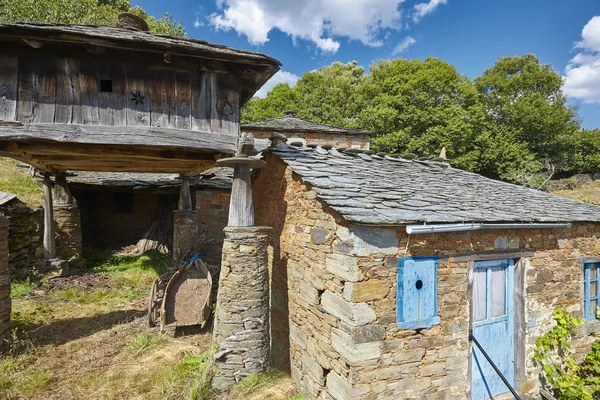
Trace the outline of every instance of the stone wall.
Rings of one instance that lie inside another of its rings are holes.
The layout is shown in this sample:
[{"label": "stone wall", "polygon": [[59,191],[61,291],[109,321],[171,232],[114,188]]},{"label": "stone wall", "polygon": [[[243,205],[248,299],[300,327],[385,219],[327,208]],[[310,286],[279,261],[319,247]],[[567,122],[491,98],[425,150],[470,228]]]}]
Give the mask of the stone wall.
[{"label": "stone wall", "polygon": [[218,371],[213,381],[213,386],[218,389],[227,388],[249,374],[265,372],[268,365],[269,349],[269,319],[268,238],[272,228],[266,227],[226,227],[225,231],[226,237],[224,244],[215,316],[214,339],[220,346],[215,358]]},{"label": "stone wall", "polygon": [[82,229],[79,209],[76,204],[53,204],[55,226],[57,257],[69,261],[69,265],[79,265],[83,264],[82,235]]},{"label": "stone wall", "polygon": [[24,277],[33,269],[37,261],[42,255],[43,215],[43,209],[32,209],[18,199],[14,199],[0,207],[0,213],[9,218],[9,267],[17,277]]},{"label": "stone wall", "polygon": [[223,241],[225,236],[223,230],[227,225],[229,208],[230,194],[229,190],[206,189],[202,190],[198,189],[196,192],[196,206],[199,230],[206,234],[210,241],[203,246],[202,256],[205,261],[216,265],[220,264],[223,245]]},{"label": "stone wall", "polygon": [[[307,144],[330,145],[337,147],[342,147],[368,150],[370,145],[370,136],[365,134],[349,134],[345,135],[341,133],[309,132],[282,132],[288,139],[288,143],[299,141]],[[271,136],[272,131],[264,131],[248,129],[243,128],[243,130],[253,134],[256,139],[265,140]]]},{"label": "stone wall", "polygon": [[10,338],[10,318],[11,310],[10,287],[10,275],[8,267],[8,256],[9,252],[8,235],[8,220],[4,217],[0,215],[0,354],[6,351],[8,347],[8,341]]},{"label": "stone wall", "polygon": [[190,248],[198,239],[199,235],[199,231],[196,213],[196,211],[185,211],[175,210],[173,213],[173,254],[175,259],[179,259],[181,255],[189,252]]},{"label": "stone wall", "polygon": [[[468,339],[470,320],[468,274],[471,262],[465,259],[475,254],[521,252],[524,269],[524,349],[525,370],[518,380],[518,390],[532,394],[538,393],[539,371],[532,362],[534,340],[553,326],[552,311],[563,306],[577,316],[581,316],[581,260],[584,256],[600,258],[600,225],[577,224],[570,228],[550,230],[495,230],[408,236],[404,227],[385,228],[352,226],[316,198],[315,194],[275,156],[267,156],[268,164],[254,181],[255,204],[270,204],[257,210],[256,223],[274,227],[271,288],[272,349],[274,365],[284,369],[288,366],[298,387],[307,398],[343,400],[385,398],[467,398],[470,388],[469,368],[471,349]],[[427,329],[412,330],[398,329],[396,322],[397,259],[406,256],[438,256],[438,314],[442,323]],[[587,350],[599,326],[593,320],[580,328],[574,346],[580,353]]]}]

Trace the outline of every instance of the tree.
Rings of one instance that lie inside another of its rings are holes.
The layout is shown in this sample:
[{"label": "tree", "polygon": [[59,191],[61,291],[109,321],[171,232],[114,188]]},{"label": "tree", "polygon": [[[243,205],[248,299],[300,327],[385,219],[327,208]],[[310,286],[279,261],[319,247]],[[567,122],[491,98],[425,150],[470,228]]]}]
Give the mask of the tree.
[{"label": "tree", "polygon": [[414,152],[420,155],[435,156],[446,146],[449,157],[453,158],[458,166],[471,170],[478,170],[481,162],[481,152],[477,140],[484,118],[483,109],[479,103],[476,89],[469,79],[459,74],[452,65],[435,58],[429,57],[423,61],[401,59],[383,60],[371,66],[371,73],[364,85],[363,94],[369,104],[360,114],[361,126],[380,134],[373,141],[373,147],[379,150],[395,153]]},{"label": "tree", "polygon": [[485,109],[488,120],[495,125],[505,127],[504,133],[512,141],[526,143],[529,150],[534,153],[539,160],[547,160],[553,163],[560,163],[564,157],[562,153],[562,145],[564,138],[574,135],[579,129],[579,122],[576,116],[576,109],[566,105],[566,97],[562,93],[562,77],[548,64],[541,65],[536,55],[528,54],[520,57],[505,57],[498,60],[492,68],[486,70],[483,75],[474,80]]},{"label": "tree", "polygon": [[175,22],[170,14],[164,14],[158,19],[148,15],[141,7],[132,7],[129,0],[1,0],[0,5],[0,22],[31,22],[77,24],[116,26],[118,14],[125,12],[130,12],[144,18],[149,26],[150,30],[158,33],[181,37],[185,37],[185,30],[180,22]]},{"label": "tree", "polygon": [[245,104],[241,111],[241,122],[245,123],[264,120],[282,116],[285,111],[298,111],[298,94],[295,88],[291,87],[285,83],[281,83],[274,86],[265,98],[254,97]]},{"label": "tree", "polygon": [[356,61],[345,64],[336,62],[326,67],[305,73],[297,83],[295,89],[298,94],[298,117],[338,127],[351,128],[360,128],[360,122],[358,117],[365,104],[360,88],[365,80],[364,69],[358,65]]}]

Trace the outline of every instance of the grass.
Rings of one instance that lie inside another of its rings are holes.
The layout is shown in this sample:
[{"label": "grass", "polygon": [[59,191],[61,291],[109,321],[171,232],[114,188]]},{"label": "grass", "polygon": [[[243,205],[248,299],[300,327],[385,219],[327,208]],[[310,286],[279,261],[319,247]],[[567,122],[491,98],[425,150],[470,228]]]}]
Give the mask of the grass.
[{"label": "grass", "polygon": [[246,396],[260,388],[270,384],[279,378],[283,376],[283,373],[275,369],[269,368],[266,373],[262,374],[251,374],[245,377],[233,386],[231,389],[232,392],[237,394]]},{"label": "grass", "polygon": [[0,158],[0,191],[2,191],[14,194],[22,201],[32,208],[38,207],[43,205],[43,189],[40,181],[29,178],[27,168],[17,168],[17,162],[13,160],[5,158]]},{"label": "grass", "polygon": [[127,345],[124,349],[125,352],[134,354],[138,354],[146,350],[156,346],[164,342],[165,336],[159,334],[143,332],[135,336]]},{"label": "grass", "polygon": [[29,278],[23,280],[15,280],[11,282],[11,298],[16,298],[30,296],[33,294],[33,290],[37,288],[37,283],[31,282]]},{"label": "grass", "polygon": [[573,190],[560,190],[552,193],[556,195],[590,203],[600,205],[600,181],[592,181],[577,188]]}]

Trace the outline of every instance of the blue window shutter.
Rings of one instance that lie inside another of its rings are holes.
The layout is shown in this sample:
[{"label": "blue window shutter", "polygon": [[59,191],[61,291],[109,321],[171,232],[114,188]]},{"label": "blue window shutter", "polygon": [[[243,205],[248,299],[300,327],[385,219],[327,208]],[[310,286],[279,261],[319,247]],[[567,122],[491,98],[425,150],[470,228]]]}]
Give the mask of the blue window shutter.
[{"label": "blue window shutter", "polygon": [[414,329],[430,327],[440,322],[437,312],[437,257],[426,257],[418,258],[406,257],[399,260],[398,265],[397,323],[399,328],[406,329]]}]

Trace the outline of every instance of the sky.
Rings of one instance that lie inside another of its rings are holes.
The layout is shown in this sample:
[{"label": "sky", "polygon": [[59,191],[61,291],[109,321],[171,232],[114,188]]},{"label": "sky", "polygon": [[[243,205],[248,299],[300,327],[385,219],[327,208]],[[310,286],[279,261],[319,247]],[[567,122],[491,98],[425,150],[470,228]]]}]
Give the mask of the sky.
[{"label": "sky", "polygon": [[491,67],[501,57],[533,53],[544,63],[548,63],[564,77],[563,92],[568,96],[570,105],[578,106],[583,128],[600,128],[600,0],[272,0],[131,0],[156,17],[167,11],[178,21],[182,21],[189,37],[238,48],[265,53],[281,61],[282,69],[257,94],[262,97],[277,83],[284,82],[293,85],[303,73],[329,65],[336,61],[344,63],[356,61],[368,71],[369,66],[378,60],[399,57],[410,59],[423,59],[429,56],[437,57],[455,66],[459,73],[475,78]]}]

